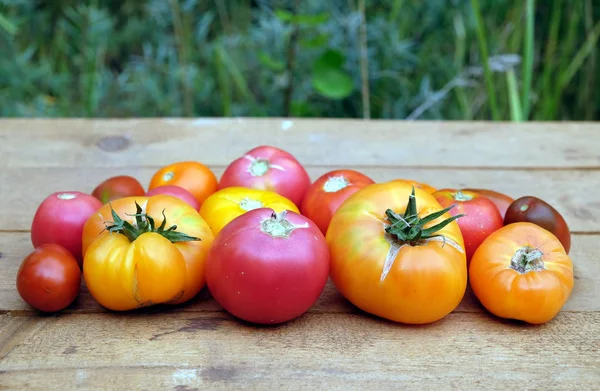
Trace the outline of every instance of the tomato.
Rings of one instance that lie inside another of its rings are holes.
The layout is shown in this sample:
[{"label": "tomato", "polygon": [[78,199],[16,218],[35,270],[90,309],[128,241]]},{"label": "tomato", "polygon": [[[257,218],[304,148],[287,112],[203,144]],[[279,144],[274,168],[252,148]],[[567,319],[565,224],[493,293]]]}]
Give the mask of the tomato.
[{"label": "tomato", "polygon": [[392,181],[399,181],[413,186],[420,189],[424,190],[429,193],[433,193],[438,190],[437,189],[428,184],[421,182],[409,179],[396,179]]},{"label": "tomato", "polygon": [[81,257],[82,249],[82,231],[86,220],[100,208],[102,207],[102,203],[97,199],[91,195],[76,191],[71,191],[67,192],[60,192],[54,193],[47,197],[39,206],[33,218],[31,229],[31,239],[34,247],[38,247],[44,244],[51,243],[55,243],[60,245],[67,249],[78,261],[81,266],[82,259]]},{"label": "tomato", "polygon": [[450,217],[447,209],[443,209],[431,194],[402,181],[391,181],[367,186],[349,197],[333,215],[326,237],[331,253],[331,279],[343,296],[360,309],[374,315],[394,321],[412,324],[430,323],[443,318],[458,306],[465,292],[467,284],[467,269],[463,238],[456,220],[459,216]]},{"label": "tomato", "polygon": [[464,191],[471,191],[479,194],[489,199],[495,204],[499,211],[503,219],[504,219],[507,210],[509,206],[514,200],[513,198],[505,194],[491,190],[487,189],[476,189],[478,188],[473,189],[469,188],[470,189],[464,189]]},{"label": "tomato", "polygon": [[219,183],[219,189],[237,186],[272,191],[284,196],[300,207],[304,195],[310,184],[310,177],[302,165],[289,153],[281,149],[271,146],[259,146],[249,151],[243,156],[235,160],[228,166],[223,174]]},{"label": "tomato", "polygon": [[545,229],[553,233],[560,241],[564,247],[567,254],[569,253],[571,245],[571,236],[569,228],[564,218],[553,206],[542,200],[536,197],[530,196],[526,196],[517,199],[511,204],[507,210],[504,222],[505,225],[517,222],[530,222],[536,224]]},{"label": "tomato", "polygon": [[235,218],[251,210],[262,208],[269,208],[278,213],[287,210],[300,213],[296,205],[286,198],[274,192],[240,187],[229,187],[218,191],[209,197],[203,204],[200,210],[200,214],[209,225],[215,236],[226,225]]},{"label": "tomato", "polygon": [[346,199],[360,189],[375,182],[372,179],[365,175],[354,170],[345,169],[331,171],[318,178],[308,189],[305,195],[301,206],[302,214],[311,219],[319,228],[325,235],[333,214]]},{"label": "tomato", "polygon": [[102,182],[93,190],[92,195],[98,199],[104,204],[110,201],[129,196],[142,196],[145,194],[145,190],[138,180],[130,176],[123,175],[109,178]]},{"label": "tomato", "polygon": [[250,322],[261,324],[274,324],[286,322],[303,314],[313,305],[321,294],[327,282],[329,270],[329,253],[325,239],[315,224],[307,218],[294,212],[288,211],[277,213],[268,208],[260,208],[248,212],[238,217],[222,229],[216,237],[209,254],[206,266],[207,287],[217,302],[227,311],[238,318]]},{"label": "tomato", "polygon": [[205,199],[217,190],[218,182],[214,173],[206,166],[198,162],[192,161],[185,161],[171,164],[160,169],[155,173],[151,179],[148,190],[152,190],[160,186],[171,185],[180,186],[192,194],[199,204],[203,203]]},{"label": "tomato", "polygon": [[65,248],[57,244],[49,243],[39,246],[23,260],[17,274],[16,284],[17,290],[22,299],[31,306],[43,312],[56,312],[62,310],[72,304],[78,296],[81,282],[81,273],[79,265],[74,256]]},{"label": "tomato", "polygon": [[200,210],[200,204],[196,198],[188,191],[181,187],[172,185],[166,185],[154,188],[146,193],[146,196],[149,197],[160,194],[170,195],[178,198],[186,202],[196,210]]},{"label": "tomato", "polygon": [[503,220],[497,208],[491,200],[476,193],[471,191],[450,189],[442,189],[432,194],[443,208],[456,204],[456,207],[449,211],[451,215],[464,214],[465,216],[459,219],[458,222],[465,244],[465,248],[467,260],[467,266],[476,249],[483,241],[490,234],[503,226]]},{"label": "tomato", "polygon": [[83,275],[90,293],[99,304],[111,310],[122,311],[159,304],[180,304],[194,297],[205,285],[204,268],[207,254],[213,240],[213,235],[208,225],[192,207],[178,198],[167,195],[157,195],[150,197],[132,197],[122,198],[104,206],[85,223],[83,235],[83,248],[84,254]]},{"label": "tomato", "polygon": [[537,225],[527,222],[518,222],[504,227],[491,234],[481,245],[474,254],[469,269],[470,284],[476,297],[487,310],[498,317],[519,320],[534,324],[539,324],[547,322],[554,318],[569,298],[574,285],[573,264],[559,240],[550,232]]}]

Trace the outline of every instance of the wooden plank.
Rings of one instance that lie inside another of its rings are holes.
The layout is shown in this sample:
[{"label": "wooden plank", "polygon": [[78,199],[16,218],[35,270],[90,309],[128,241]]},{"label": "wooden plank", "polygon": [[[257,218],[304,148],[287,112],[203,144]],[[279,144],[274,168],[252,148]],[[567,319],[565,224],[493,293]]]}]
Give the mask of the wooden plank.
[{"label": "wooden plank", "polygon": [[[437,169],[414,169],[397,167],[383,168],[361,167],[353,166],[379,182],[399,178],[420,180],[438,188],[449,187],[481,187],[495,189],[516,198],[525,195],[534,195],[543,199],[555,206],[564,216],[573,232],[600,232],[600,200],[588,194],[600,194],[600,180],[595,180],[591,173],[585,170],[542,170],[538,171],[526,170],[488,170],[484,171],[464,169],[449,170]],[[147,188],[151,177],[158,167],[112,168],[37,168],[3,168],[0,172],[0,205],[4,205],[1,213],[0,230],[30,230],[31,220],[40,202],[48,195],[56,191],[78,190],[91,193],[97,184],[109,177],[123,174],[135,176]],[[309,174],[313,180],[332,169],[332,167],[308,167]],[[219,179],[225,168],[211,166]]]},{"label": "wooden plank", "polygon": [[[566,304],[562,311],[600,311],[600,262],[597,261],[599,253],[597,244],[600,239],[600,235],[574,235],[573,239],[571,256],[574,262],[576,283],[571,298]],[[21,261],[32,249],[28,233],[18,233],[0,233],[0,247],[2,254],[0,273],[0,312],[13,311],[33,311],[19,296],[15,286],[16,276]],[[330,281],[320,298],[312,308],[310,312],[321,313],[353,313],[358,311],[342,297]],[[221,311],[221,307],[211,298],[207,291],[203,290],[198,296],[189,302],[177,307],[160,308],[161,311],[210,312]],[[83,283],[82,292],[74,304],[64,312],[105,312],[90,295]],[[456,312],[481,312],[483,310],[469,288]],[[141,312],[153,312],[160,309],[151,308]]]},{"label": "wooden plank", "polygon": [[82,387],[87,388],[156,388],[205,389],[209,387],[235,389],[240,388],[263,389],[272,387],[290,389],[469,389],[474,387],[497,389],[517,388],[538,389],[593,389],[600,379],[600,312],[595,312],[562,313],[553,322],[537,327],[501,321],[484,314],[452,314],[441,321],[427,326],[414,327],[395,324],[359,314],[308,314],[287,324],[276,327],[255,327],[238,322],[225,314],[66,315],[35,320],[45,323],[41,326],[31,325],[12,338],[20,340],[9,349],[0,346],[0,384],[10,388]]},{"label": "wooden plank", "polygon": [[28,120],[8,119],[0,121],[0,166],[23,167],[38,166],[41,162],[48,167],[94,166],[119,167],[169,163],[175,159],[192,159],[215,165],[224,165],[257,145],[270,144],[288,149],[305,165],[352,165],[454,167],[600,167],[600,140],[597,136],[600,123],[538,123],[434,122],[372,121],[331,119],[199,119],[126,119],[121,120],[51,119]]}]

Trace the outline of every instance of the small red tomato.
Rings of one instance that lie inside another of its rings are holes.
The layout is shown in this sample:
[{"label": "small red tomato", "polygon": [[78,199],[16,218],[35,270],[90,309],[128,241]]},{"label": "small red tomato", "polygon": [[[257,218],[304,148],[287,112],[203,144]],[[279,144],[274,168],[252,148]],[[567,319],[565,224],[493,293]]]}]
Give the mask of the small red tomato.
[{"label": "small red tomato", "polygon": [[301,207],[301,211],[303,215],[311,219],[319,228],[325,236],[331,218],[335,212],[346,199],[360,189],[375,182],[372,179],[365,175],[354,170],[347,169],[330,171],[318,178],[308,189],[303,199]]},{"label": "small red tomato", "polygon": [[462,191],[472,191],[481,195],[491,200],[491,201],[496,205],[503,219],[509,206],[514,200],[513,198],[507,195],[493,190],[485,189],[465,189]]},{"label": "small red tomato", "polygon": [[273,191],[287,198],[299,207],[306,191],[310,184],[310,177],[302,165],[288,152],[272,146],[259,146],[249,151],[242,157],[235,160],[228,166],[223,174],[219,183],[219,189],[236,186]]},{"label": "small red tomato", "polygon": [[460,214],[465,215],[457,220],[465,243],[465,250],[468,266],[472,256],[481,243],[492,233],[503,227],[503,220],[495,204],[489,199],[471,191],[450,189],[442,189],[432,194],[444,209],[456,203],[456,206],[448,212],[453,216]]},{"label": "small red tomato", "polygon": [[102,182],[93,190],[92,195],[98,199],[104,204],[110,201],[130,196],[143,196],[145,192],[143,187],[139,181],[133,177],[124,175],[109,178]]},{"label": "small red tomato", "polygon": [[78,262],[72,254],[60,245],[49,243],[38,247],[24,259],[18,271],[16,282],[17,290],[23,300],[31,306],[43,312],[54,312],[59,311],[69,306],[75,300],[79,293],[81,280],[81,272]]},{"label": "small red tomato", "polygon": [[164,185],[152,189],[147,192],[146,195],[148,197],[159,194],[170,195],[178,198],[184,201],[198,211],[200,208],[200,204],[196,198],[187,190],[181,187],[173,185]]},{"label": "small red tomato", "polygon": [[73,255],[78,261],[81,267],[82,263],[82,237],[83,227],[88,218],[104,205],[99,200],[91,195],[76,191],[70,191],[68,192],[57,192],[50,195],[41,203],[36,212],[33,219],[31,229],[31,238],[33,246],[37,247],[43,244],[50,243],[55,243],[61,245]]},{"label": "small red tomato", "polygon": [[504,220],[504,225],[508,225],[517,222],[529,222],[537,225],[549,231],[557,237],[564,247],[567,254],[569,253],[571,245],[571,236],[569,228],[564,218],[553,206],[542,200],[536,197],[530,196],[526,196],[517,199],[511,204],[507,210]]},{"label": "small red tomato", "polygon": [[284,211],[278,214],[268,207],[249,211],[233,220],[220,231],[214,241],[208,256],[206,266],[206,276],[208,289],[217,302],[227,311],[237,317],[246,321],[261,324],[275,324],[285,322],[302,315],[314,304],[321,294],[328,279],[330,262],[328,247],[324,237],[316,225],[306,217],[290,211]]}]

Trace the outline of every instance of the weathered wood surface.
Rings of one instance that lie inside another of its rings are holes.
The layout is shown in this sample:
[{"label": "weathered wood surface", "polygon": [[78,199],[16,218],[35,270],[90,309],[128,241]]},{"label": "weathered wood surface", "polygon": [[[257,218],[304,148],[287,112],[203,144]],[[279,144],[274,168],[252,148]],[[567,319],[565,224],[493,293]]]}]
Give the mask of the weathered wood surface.
[{"label": "weathered wood surface", "polygon": [[[600,190],[600,124],[511,124],[471,123],[257,119],[198,119],[188,120],[0,120],[0,359],[0,389],[316,389],[593,389],[600,383],[600,204],[596,196]],[[15,276],[22,258],[32,250],[28,231],[35,208],[47,194],[60,190],[91,191],[99,181],[117,174],[135,175],[146,185],[154,171],[162,164],[189,159],[202,160],[219,176],[229,161],[258,144],[278,145],[291,151],[307,168],[313,179],[332,168],[353,167],[381,181],[400,177],[421,180],[437,187],[489,187],[514,196],[536,195],[557,206],[574,232],[571,256],[575,264],[576,286],[562,312],[547,325],[531,326],[495,318],[483,309],[469,290],[455,312],[435,324],[416,327],[391,323],[368,315],[351,306],[329,283],[321,298],[306,315],[278,327],[255,327],[235,320],[218,306],[205,291],[188,303],[175,307],[158,307],[122,314],[108,312],[97,304],[84,287],[74,306],[54,316],[42,316],[22,302],[15,288]]]}]

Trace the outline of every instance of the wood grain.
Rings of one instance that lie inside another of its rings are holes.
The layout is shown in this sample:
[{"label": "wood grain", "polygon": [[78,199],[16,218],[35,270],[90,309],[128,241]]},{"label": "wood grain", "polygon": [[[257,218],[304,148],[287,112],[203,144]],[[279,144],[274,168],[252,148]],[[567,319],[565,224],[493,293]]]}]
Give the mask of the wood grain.
[{"label": "wood grain", "polygon": [[[571,255],[575,269],[575,286],[571,297],[564,307],[562,311],[600,311],[600,264],[597,260],[598,235],[573,235]],[[32,249],[28,233],[14,233],[0,233],[0,248],[3,252],[0,271],[0,311],[33,311],[19,296],[15,286],[16,275],[21,261]],[[322,313],[354,313],[359,311],[344,299],[331,282],[328,282],[324,292],[312,308],[311,312]],[[142,312],[180,311],[189,312],[205,312],[222,311],[221,307],[212,299],[207,291],[203,290],[198,296],[187,303],[176,307],[161,307],[142,310]],[[78,299],[66,312],[84,313],[106,312],[90,295],[83,283],[82,291]],[[483,308],[479,304],[469,288],[456,312],[482,312]]]},{"label": "wood grain", "polygon": [[[449,170],[439,169],[416,169],[397,167],[384,168],[364,167],[354,167],[379,182],[399,178],[420,180],[438,188],[451,187],[459,188],[470,187],[492,188],[516,198],[526,195],[534,195],[545,200],[556,207],[563,215],[573,232],[600,232],[600,199],[588,196],[592,194],[600,194],[600,178],[596,181],[590,171],[582,170],[567,170],[563,171],[547,170],[534,171],[526,170],[488,170],[484,171],[464,169]],[[72,191],[77,190],[90,193],[100,182],[109,177],[117,175],[131,175],[139,179],[145,188],[149,185],[150,178],[159,167],[112,168],[49,168],[40,167],[36,168],[5,168],[0,171],[0,210],[2,214],[0,221],[0,230],[29,230],[33,216],[38,206],[47,195],[57,191]],[[331,170],[332,167],[308,167],[309,174],[313,180]],[[224,168],[219,166],[212,166],[213,171],[220,178]],[[31,190],[35,183],[35,191]]]},{"label": "wood grain", "polygon": [[43,319],[43,326],[24,328],[16,338],[21,342],[7,349],[0,345],[0,384],[11,388],[80,387],[117,387],[127,384],[127,388],[203,389],[207,387],[235,389],[239,388],[328,389],[462,389],[481,388],[592,389],[600,380],[600,314],[596,312],[562,313],[550,323],[537,327],[497,320],[485,314],[453,314],[434,324],[416,327],[403,326],[356,314],[308,314],[285,325],[259,328],[241,323],[225,314],[204,314],[120,315],[67,315]]},{"label": "wood grain", "polygon": [[309,119],[198,119],[163,119],[93,120],[77,119],[3,120],[0,124],[0,167],[35,167],[41,164],[47,167],[117,167],[161,165],[177,160],[191,159],[214,165],[225,165],[255,146],[268,144],[286,148],[305,165],[360,165],[438,167],[600,167],[600,140],[597,136],[600,123],[524,123],[520,124],[479,122],[418,122]]}]

